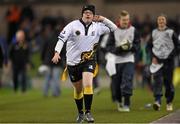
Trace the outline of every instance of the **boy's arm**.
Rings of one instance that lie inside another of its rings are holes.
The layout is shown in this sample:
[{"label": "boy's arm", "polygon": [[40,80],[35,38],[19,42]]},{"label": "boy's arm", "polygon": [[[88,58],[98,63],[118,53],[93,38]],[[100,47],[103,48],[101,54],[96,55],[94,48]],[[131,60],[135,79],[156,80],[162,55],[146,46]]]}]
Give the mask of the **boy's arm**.
[{"label": "boy's arm", "polygon": [[60,55],[62,49],[64,45],[64,44],[67,40],[71,34],[71,30],[72,26],[71,28],[71,23],[67,25],[59,35],[58,37],[59,39],[55,47],[55,53],[53,59],[52,57],[52,62],[56,64],[58,63],[61,58]]},{"label": "boy's arm", "polygon": [[94,17],[94,21],[97,22],[101,22],[102,24],[100,26],[100,35],[109,33],[114,31],[118,28],[117,27],[113,22],[108,19],[104,17],[99,15],[95,15]]}]

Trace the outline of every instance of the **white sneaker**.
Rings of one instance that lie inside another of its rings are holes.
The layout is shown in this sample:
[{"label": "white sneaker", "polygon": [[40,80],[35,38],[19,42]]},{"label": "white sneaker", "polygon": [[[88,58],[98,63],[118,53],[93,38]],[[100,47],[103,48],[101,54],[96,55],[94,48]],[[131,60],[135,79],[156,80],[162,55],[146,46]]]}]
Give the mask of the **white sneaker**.
[{"label": "white sneaker", "polygon": [[156,101],[153,105],[153,109],[157,111],[159,111],[161,106],[160,103]]},{"label": "white sneaker", "polygon": [[166,110],[169,111],[173,111],[173,104],[172,103],[168,103],[166,106]]},{"label": "white sneaker", "polygon": [[78,115],[76,119],[77,124],[78,123],[82,123],[84,120],[84,113],[78,113]]},{"label": "white sneaker", "polygon": [[123,103],[121,103],[117,102],[117,107],[118,111],[123,108]]},{"label": "white sneaker", "polygon": [[119,107],[118,110],[120,112],[130,112],[130,110],[129,106],[122,106],[124,107]]},{"label": "white sneaker", "polygon": [[89,111],[87,114],[86,112],[84,119],[89,123],[94,123],[94,119],[91,113]]}]

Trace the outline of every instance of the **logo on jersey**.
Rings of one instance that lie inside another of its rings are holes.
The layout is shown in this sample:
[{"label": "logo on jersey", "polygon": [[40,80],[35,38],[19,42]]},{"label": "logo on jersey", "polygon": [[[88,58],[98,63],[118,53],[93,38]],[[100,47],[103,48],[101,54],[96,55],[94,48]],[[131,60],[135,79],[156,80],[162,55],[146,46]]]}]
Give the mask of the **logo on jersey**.
[{"label": "logo on jersey", "polygon": [[72,75],[70,75],[71,79],[74,80],[75,80],[75,77]]},{"label": "logo on jersey", "polygon": [[80,35],[80,31],[78,30],[75,32],[77,36]]},{"label": "logo on jersey", "polygon": [[93,70],[93,65],[89,65],[89,69]]}]

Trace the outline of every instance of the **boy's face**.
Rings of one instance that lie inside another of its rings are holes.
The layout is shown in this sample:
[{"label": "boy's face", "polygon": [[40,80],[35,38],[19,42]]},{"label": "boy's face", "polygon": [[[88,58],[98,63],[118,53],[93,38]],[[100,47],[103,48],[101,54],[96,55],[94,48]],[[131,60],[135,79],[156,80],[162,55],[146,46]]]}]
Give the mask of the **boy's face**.
[{"label": "boy's face", "polygon": [[130,19],[129,15],[125,15],[127,16],[121,16],[119,20],[119,22],[122,28],[128,28],[130,20]]},{"label": "boy's face", "polygon": [[92,11],[88,10],[86,10],[83,12],[82,19],[83,21],[88,24],[89,22],[90,24],[93,20],[94,15]]},{"label": "boy's face", "polygon": [[158,27],[162,28],[166,26],[166,18],[163,16],[159,16],[157,19],[157,21]]}]

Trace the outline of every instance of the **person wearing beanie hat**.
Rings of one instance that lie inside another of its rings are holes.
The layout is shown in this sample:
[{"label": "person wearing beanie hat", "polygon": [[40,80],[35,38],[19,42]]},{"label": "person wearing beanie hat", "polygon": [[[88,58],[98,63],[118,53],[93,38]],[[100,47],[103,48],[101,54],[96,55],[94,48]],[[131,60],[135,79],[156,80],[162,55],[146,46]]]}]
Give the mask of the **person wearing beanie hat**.
[{"label": "person wearing beanie hat", "polygon": [[93,5],[87,5],[83,6],[82,10],[82,14],[83,14],[85,10],[90,10],[93,14],[94,16],[95,14],[95,6]]},{"label": "person wearing beanie hat", "polygon": [[[56,45],[55,50],[54,57],[53,55],[52,61],[57,64],[61,58],[60,53],[63,47],[64,43],[66,43],[66,55],[67,59],[66,60],[67,66],[65,70],[68,70],[69,76],[72,83],[74,87],[74,99],[77,106],[78,112],[78,116],[76,120],[77,123],[81,123],[85,120],[89,123],[93,123],[94,119],[91,112],[91,106],[93,99],[93,74],[97,72],[96,69],[97,69],[96,62],[96,51],[98,43],[100,36],[104,34],[109,33],[116,30],[117,26],[112,22],[108,19],[104,17],[99,15],[95,15],[95,6],[91,5],[85,5],[82,9],[82,15],[81,19],[75,20],[71,22],[66,26],[64,28],[60,34],[59,35],[59,39]],[[83,99],[84,101],[85,108],[85,112],[84,114],[83,107]]]}]

